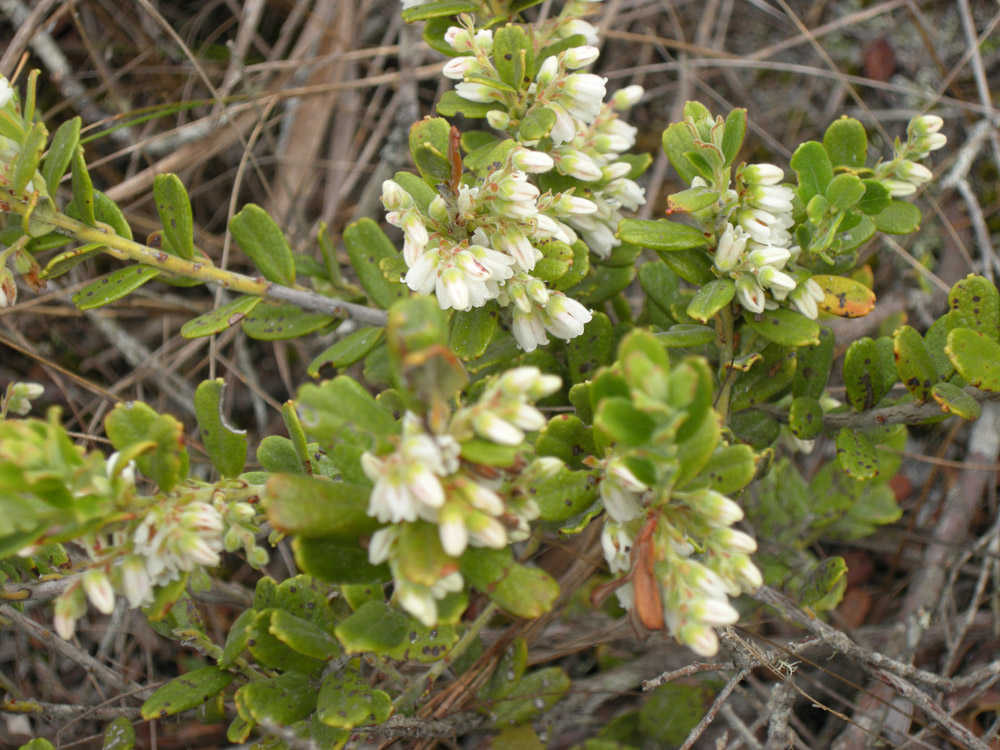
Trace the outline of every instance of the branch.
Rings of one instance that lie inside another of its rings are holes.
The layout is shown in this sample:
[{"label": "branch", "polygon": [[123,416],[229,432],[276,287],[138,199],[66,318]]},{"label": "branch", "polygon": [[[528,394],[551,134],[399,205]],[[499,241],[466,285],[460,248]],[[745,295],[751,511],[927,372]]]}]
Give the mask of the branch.
[{"label": "branch", "polygon": [[809,615],[780,593],[768,586],[763,586],[750,596],[758,601],[772,607],[788,620],[795,622],[821,638],[823,642],[842,654],[876,670],[888,671],[948,693],[956,692],[956,683],[952,680],[888,657],[859,645],[844,633],[826,624],[814,616]]},{"label": "branch", "polygon": [[[101,244],[102,251],[122,260],[138,262],[176,276],[196,279],[204,283],[213,283],[232,291],[295,304],[303,309],[342,318],[350,318],[367,325],[386,326],[387,315],[385,311],[325,296],[309,290],[292,288],[268,281],[262,277],[253,277],[225,270],[201,261],[187,260],[116,235],[108,228],[97,228],[71,218],[57,211],[36,210],[32,217],[56,227],[60,233],[72,236],[81,242]],[[13,211],[23,216],[30,210],[22,198],[5,189],[0,189],[0,199],[8,204]]]},{"label": "branch", "polygon": [[113,670],[103,664],[86,652],[61,638],[51,630],[37,623],[27,616],[19,612],[10,605],[2,604],[0,608],[0,618],[7,620],[16,629],[48,646],[53,650],[81,666],[84,670],[120,693],[140,694],[152,692],[152,689],[144,689],[129,681],[124,680]]},{"label": "branch", "polygon": [[121,707],[102,705],[98,706],[90,705],[60,704],[44,702],[32,699],[21,701],[12,700],[0,702],[0,712],[42,716],[49,720],[56,719],[63,720],[80,718],[84,717],[101,721],[111,721],[123,715],[132,720],[138,720],[142,718],[140,708]]},{"label": "branch", "polygon": [[[914,401],[906,403],[860,413],[834,413],[824,415],[823,422],[824,428],[834,430],[846,427],[852,429],[862,429],[899,424],[920,424],[927,419],[935,417],[948,416],[936,402],[923,403]],[[753,408],[769,415],[782,423],[787,424],[789,420],[789,410],[774,405],[764,404]],[[963,392],[979,402],[1000,401],[1000,393],[984,391],[968,385]]]}]

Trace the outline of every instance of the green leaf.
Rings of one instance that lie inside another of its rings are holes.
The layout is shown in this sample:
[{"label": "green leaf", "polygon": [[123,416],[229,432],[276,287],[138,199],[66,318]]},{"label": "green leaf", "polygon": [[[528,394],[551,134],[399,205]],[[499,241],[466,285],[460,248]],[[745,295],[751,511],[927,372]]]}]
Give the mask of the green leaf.
[{"label": "green leaf", "polygon": [[597,492],[593,474],[588,471],[571,471],[567,466],[561,466],[558,470],[539,476],[533,475],[529,485],[524,487],[525,493],[537,503],[540,510],[539,518],[544,521],[561,523],[588,509],[596,502]]},{"label": "green leaf", "polygon": [[[421,663],[431,663],[445,658],[459,638],[454,625],[440,624],[442,599],[439,603],[439,624],[432,627],[427,627],[412,617],[408,617],[408,632],[405,640],[389,653],[389,657],[401,661],[415,660]],[[460,618],[468,603],[464,591],[449,596],[460,596],[460,606],[456,619]]]},{"label": "green leaf", "polygon": [[367,680],[354,669],[328,675],[325,679],[320,689],[316,705],[318,719],[326,725],[345,729],[372,724],[381,724],[392,714],[392,705],[389,695],[383,691],[372,688]]},{"label": "green leaf", "polygon": [[457,311],[452,315],[448,348],[457,356],[466,361],[476,359],[484,354],[498,327],[497,320],[499,315],[498,308],[495,302],[491,301],[484,306],[465,312]]},{"label": "green leaf", "polygon": [[78,219],[91,226],[95,226],[95,192],[87,169],[82,147],[78,146],[73,155],[71,166],[73,200],[67,207],[67,214]]},{"label": "green leaf", "polygon": [[876,297],[873,291],[860,282],[843,276],[829,275],[816,275],[811,278],[820,286],[825,295],[825,299],[817,304],[819,309],[837,316],[851,318],[862,317],[866,315],[874,308]]},{"label": "green leaf", "polygon": [[852,342],[845,355],[843,366],[843,377],[848,401],[854,409],[860,412],[867,411],[875,407],[888,390],[885,384],[877,344],[870,338],[864,337]]},{"label": "green leaf", "polygon": [[721,278],[704,285],[697,291],[687,307],[686,312],[692,318],[704,323],[713,318],[723,308],[730,303],[735,294],[735,284],[731,278]]},{"label": "green leaf", "polygon": [[618,295],[631,283],[635,276],[636,270],[634,266],[620,267],[609,267],[595,264],[591,264],[587,276],[578,284],[567,290],[567,294],[586,306],[594,307]]},{"label": "green leaf", "polygon": [[[437,196],[437,192],[418,176],[410,172],[397,172],[393,178],[414,200],[415,204],[423,211],[426,211],[429,205]],[[390,247],[394,253],[396,252],[389,242]],[[382,242],[382,238],[378,238],[378,242]]]},{"label": "green leaf", "polygon": [[683,348],[703,346],[714,341],[716,337],[716,332],[714,328],[700,325],[684,324],[677,324],[665,331],[656,333],[657,338],[663,346],[670,348]]},{"label": "green leaf", "polygon": [[198,706],[227,687],[235,679],[231,673],[212,666],[197,669],[175,678],[155,691],[143,704],[140,711],[143,718],[147,720],[166,717]]},{"label": "green leaf", "polygon": [[186,478],[188,466],[187,452],[183,445],[183,425],[170,415],[159,415],[149,406],[141,402],[130,402],[125,404],[118,404],[105,419],[105,431],[117,451],[124,452],[139,444],[145,446],[145,454],[137,457],[137,464],[140,471],[158,484],[161,490],[167,492],[181,479]]},{"label": "green leaf", "polygon": [[894,198],[887,207],[879,213],[873,216],[876,228],[880,231],[890,234],[908,234],[917,231],[922,217],[919,209],[912,204]]},{"label": "green leaf", "polygon": [[317,674],[323,667],[326,660],[314,658],[296,651],[274,636],[271,631],[272,617],[282,610],[275,608],[267,608],[258,612],[256,617],[247,627],[247,647],[254,658],[264,666],[306,674]]},{"label": "green leaf", "polygon": [[731,165],[737,157],[744,140],[747,124],[747,109],[738,108],[731,111],[726,118],[722,141],[722,152],[725,166]]},{"label": "green leaf", "polygon": [[690,131],[685,123],[673,123],[666,128],[662,135],[662,145],[673,167],[684,182],[690,184],[699,173],[685,155],[694,149],[694,142]]},{"label": "green leaf", "polygon": [[[938,380],[936,367],[919,333],[910,326],[903,326],[895,334],[893,338],[894,353],[899,377],[908,390],[921,402],[931,401],[931,388]],[[962,373],[956,362],[956,368]],[[949,347],[951,341],[949,335]]]},{"label": "green leaf", "polygon": [[[10,166],[11,182],[11,191],[18,195],[23,194],[36,173],[41,159],[41,154],[48,139],[48,133],[43,123],[37,122],[31,124]],[[40,186],[35,186],[35,190],[39,190]]]},{"label": "green leaf", "polygon": [[811,440],[819,437],[823,430],[823,410],[818,400],[807,397],[797,397],[793,401],[789,410],[789,428],[793,435],[802,440]]},{"label": "green leaf", "polygon": [[836,438],[836,445],[838,462],[845,473],[854,478],[860,480],[874,479],[879,473],[879,463],[875,448],[870,439],[859,431],[845,427],[841,429]]},{"label": "green leaf", "polygon": [[567,365],[572,383],[578,383],[592,378],[595,371],[600,367],[611,363],[615,344],[612,324],[608,316],[599,311],[594,313],[591,321],[586,324],[582,334],[567,343]]},{"label": "green leaf", "polygon": [[766,310],[762,313],[755,315],[747,313],[743,316],[750,327],[756,332],[768,340],[780,345],[790,347],[812,346],[820,343],[819,335],[820,327],[816,322],[789,308],[782,307],[772,310]]},{"label": "green leaf", "polygon": [[348,429],[361,434],[388,435],[398,432],[396,421],[390,411],[377,403],[368,392],[356,381],[346,376],[340,376],[317,385],[307,383],[300,387],[296,401],[302,423],[311,436],[321,442],[335,444],[343,438],[343,430]]},{"label": "green leaf", "polygon": [[175,252],[184,259],[191,260],[195,258],[193,216],[188,193],[176,174],[159,174],[154,178],[153,189],[157,212],[163,227],[163,233],[166,240],[166,247]]},{"label": "green leaf", "polygon": [[378,345],[385,339],[385,328],[367,326],[361,328],[342,338],[325,350],[310,363],[307,369],[307,373],[314,378],[319,376],[320,370],[325,366],[330,366],[337,369],[346,368],[362,360]]},{"label": "green leaf", "polygon": [[248,628],[256,618],[257,612],[251,608],[242,612],[231,625],[224,645],[222,654],[218,662],[219,669],[227,669],[233,666],[240,655],[246,650],[248,638]]},{"label": "green leaf", "polygon": [[328,661],[341,653],[340,644],[326,630],[308,620],[300,618],[282,609],[276,609],[271,615],[269,631],[274,637],[298,653],[317,659]]},{"label": "green leaf", "polygon": [[551,288],[560,291],[567,291],[586,277],[590,269],[589,248],[581,239],[571,245],[573,254],[569,264],[569,269],[559,278],[555,281],[550,283]]},{"label": "green leaf", "polygon": [[90,243],[66,251],[57,255],[50,260],[39,274],[40,279],[54,279],[64,274],[80,263],[101,253],[106,246],[100,243]]},{"label": "green leaf", "polygon": [[891,197],[889,191],[882,183],[875,180],[867,179],[862,181],[865,187],[865,193],[863,198],[857,205],[857,209],[868,215],[874,215],[881,212],[891,204]]},{"label": "green leaf", "polygon": [[74,294],[72,298],[77,307],[82,310],[94,309],[111,303],[126,296],[159,275],[160,271],[149,266],[137,265],[131,265],[117,270],[97,281],[90,283]]},{"label": "green leaf", "polygon": [[865,166],[868,145],[866,132],[863,125],[856,119],[843,116],[828,127],[823,138],[823,144],[834,166],[844,166],[852,168],[861,168]]},{"label": "green leaf", "polygon": [[836,607],[842,597],[847,585],[846,575],[848,571],[847,565],[843,558],[837,556],[824,560],[812,570],[799,592],[798,602],[799,606],[806,607],[820,611],[825,611]]},{"label": "green leaf", "polygon": [[797,148],[789,164],[797,174],[799,183],[798,192],[799,197],[803,204],[807,204],[815,195],[824,195],[828,186],[834,177],[832,164],[826,150],[821,143],[814,141],[808,141]]},{"label": "green leaf", "polygon": [[522,119],[518,129],[518,139],[524,142],[537,141],[548,137],[557,119],[555,112],[549,108],[536,106]]},{"label": "green leaf", "polygon": [[358,610],[341,622],[335,629],[336,636],[347,653],[373,653],[382,657],[405,642],[409,631],[407,616],[382,601],[370,601],[360,606]]},{"label": "green leaf", "polygon": [[352,224],[344,230],[343,239],[347,253],[361,285],[370,298],[381,308],[388,309],[395,301],[408,296],[408,290],[404,285],[387,281],[379,267],[381,259],[398,257],[395,247],[378,225],[370,219],[364,218]]},{"label": "green leaf", "polygon": [[55,196],[60,182],[71,162],[78,148],[82,121],[80,117],[75,117],[61,124],[54,135],[42,166],[41,171],[49,196]]},{"label": "green leaf", "polygon": [[720,193],[704,186],[696,186],[668,196],[668,207],[673,212],[681,212],[690,213],[702,210],[714,204],[720,197]]},{"label": "green leaf", "polygon": [[537,617],[549,611],[559,595],[559,584],[547,573],[537,568],[527,567],[514,562],[510,548],[498,550],[469,547],[461,557],[460,569],[466,580],[511,614],[529,619]]},{"label": "green leaf", "polygon": [[583,457],[594,454],[594,446],[591,430],[579,417],[569,414],[562,414],[553,417],[541,431],[535,442],[535,450],[538,456],[556,456],[573,469],[583,469]]},{"label": "green leaf", "polygon": [[266,472],[302,474],[306,473],[306,469],[301,460],[295,447],[290,439],[282,436],[268,435],[262,440],[257,449],[256,454],[257,461]]},{"label": "green leaf", "polygon": [[124,716],[119,716],[112,722],[107,727],[104,734],[102,750],[133,750],[137,743],[137,739],[135,730],[130,720]]},{"label": "green leaf", "polygon": [[601,265],[614,267],[629,266],[635,265],[636,260],[642,251],[642,248],[623,241],[618,247],[613,248],[610,254],[607,258],[595,258],[595,262]]},{"label": "green leaf", "polygon": [[941,407],[942,411],[946,413],[952,413],[966,420],[974,421],[980,417],[982,409],[978,401],[957,386],[950,383],[942,382],[934,385],[931,391],[932,397]]},{"label": "green leaf", "polygon": [[834,352],[834,338],[831,330],[824,326],[820,326],[819,336],[820,340],[818,345],[798,348],[797,357],[798,362],[793,382],[793,392],[795,396],[808,396],[815,399],[821,398],[829,378]]},{"label": "green leaf", "polygon": [[281,229],[264,209],[252,203],[246,205],[240,212],[233,216],[229,223],[229,230],[242,251],[247,255],[266,280],[291,287],[295,282],[295,271],[292,251]]},{"label": "green leaf", "polygon": [[222,306],[188,321],[181,326],[181,335],[185,338],[196,338],[213,335],[225,330],[240,322],[258,305],[263,302],[263,298],[249,295],[240,297]]},{"label": "green leaf", "polygon": [[857,176],[849,174],[839,174],[832,179],[826,189],[825,196],[829,203],[842,210],[847,210],[857,205],[866,194],[865,184]]},{"label": "green leaf", "polygon": [[528,674],[521,679],[504,699],[490,708],[496,726],[511,726],[528,722],[532,719],[545,713],[567,693],[570,687],[570,679],[560,667],[548,667]]},{"label": "green leaf", "polygon": [[360,547],[356,541],[340,541],[323,538],[296,536],[293,540],[292,546],[297,566],[306,573],[327,582],[342,584],[378,584],[391,580],[392,576],[387,565],[383,564],[374,566],[369,563],[367,550]]},{"label": "green leaf", "polygon": [[650,439],[656,426],[654,419],[634,406],[630,398],[616,397],[601,400],[595,413],[595,426],[610,436],[611,440],[628,447],[642,446]]},{"label": "green leaf", "polygon": [[967,328],[984,334],[996,341],[1000,335],[1000,295],[994,285],[984,277],[971,274],[956,283],[950,291],[948,299],[951,311],[949,315],[951,328]]},{"label": "green leaf", "polygon": [[235,695],[236,703],[241,715],[246,719],[246,713],[258,724],[275,724],[279,726],[288,726],[306,717],[317,707],[317,691],[314,683],[308,675],[293,671],[286,671],[278,676],[249,683],[240,688]]},{"label": "green leaf", "polygon": [[245,462],[247,450],[247,437],[245,431],[232,428],[226,421],[222,412],[222,403],[225,381],[221,379],[203,381],[196,390],[194,401],[195,412],[202,440],[211,461],[222,477],[236,477],[242,472]]},{"label": "green leaf", "polygon": [[956,328],[949,333],[945,350],[959,374],[972,385],[984,391],[993,392],[1000,392],[1000,345],[993,338],[967,328]]},{"label": "green leaf", "polygon": [[409,146],[415,165],[423,178],[433,185],[443,182],[449,182],[451,178],[452,166],[449,156],[450,131],[451,127],[447,121],[442,118],[425,118],[411,125],[409,136]]},{"label": "green leaf", "polygon": [[304,311],[295,304],[287,303],[277,304],[265,302],[254,306],[245,316],[242,322],[243,330],[250,338],[267,341],[295,339],[320,330],[339,320],[323,313]]},{"label": "green leaf", "polygon": [[761,359],[747,372],[739,374],[735,379],[731,392],[730,411],[735,412],[766,402],[773,396],[783,391],[791,382],[796,369],[796,351],[772,343],[763,350]]},{"label": "green leaf", "polygon": [[639,281],[648,299],[665,312],[669,312],[670,304],[678,298],[679,288],[677,275],[673,272],[662,262],[649,262],[640,266],[638,272]]},{"label": "green leaf", "polygon": [[445,117],[452,117],[461,116],[472,119],[485,117],[489,111],[502,108],[498,103],[487,103],[473,102],[463,98],[455,90],[449,90],[444,93],[438,101],[435,107],[437,113]]},{"label": "green leaf", "polygon": [[676,251],[658,251],[657,254],[667,267],[682,279],[696,285],[708,283],[716,278],[712,269],[712,263],[707,254],[699,249]]},{"label": "green leaf", "polygon": [[477,697],[480,701],[491,704],[499,701],[511,694],[523,677],[527,667],[528,651],[527,645],[523,637],[516,637],[504,650],[492,674],[484,685],[479,689]]},{"label": "green leaf", "polygon": [[757,469],[757,457],[749,446],[741,444],[732,445],[718,445],[707,462],[702,468],[700,474],[710,480],[712,489],[727,495],[735,493],[743,489],[754,479]]},{"label": "green leaf", "polygon": [[707,238],[703,233],[694,227],[662,219],[653,221],[633,219],[624,219],[619,223],[618,236],[625,242],[659,251],[671,252],[691,249],[701,247],[707,244]]},{"label": "green leaf", "polygon": [[431,19],[456,15],[463,13],[475,13],[479,7],[477,3],[472,0],[431,0],[425,3],[403,9],[402,17],[405,22],[410,23]]},{"label": "green leaf", "polygon": [[851,229],[841,232],[837,235],[837,239],[840,243],[840,247],[838,255],[843,256],[850,252],[855,250],[860,247],[874,236],[876,229],[875,222],[868,216],[861,216],[861,221]]},{"label": "green leaf", "polygon": [[268,519],[276,529],[284,533],[313,537],[323,537],[339,539],[345,542],[373,532],[379,525],[376,519],[367,515],[369,488],[332,481],[301,474],[276,474],[268,480],[264,501]]},{"label": "green leaf", "polygon": [[522,26],[509,24],[494,31],[493,54],[493,61],[501,80],[516,90],[526,89],[533,79],[535,71],[533,45],[527,34]]}]

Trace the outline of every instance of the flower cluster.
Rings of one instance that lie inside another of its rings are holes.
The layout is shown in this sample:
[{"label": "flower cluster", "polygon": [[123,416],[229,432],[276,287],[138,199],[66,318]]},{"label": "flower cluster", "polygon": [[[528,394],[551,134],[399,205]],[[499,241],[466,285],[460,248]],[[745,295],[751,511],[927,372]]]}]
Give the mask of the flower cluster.
[{"label": "flower cluster", "polygon": [[[635,569],[635,545],[644,528],[653,530],[642,543],[651,546],[645,553],[657,562],[653,568],[665,625],[677,640],[701,655],[713,656],[719,647],[713,627],[737,623],[739,614],[728,598],[759,588],[763,578],[749,556],[756,551],[756,543],[749,535],[729,527],[744,517],[741,508],[729,498],[713,490],[674,493],[668,503],[659,506],[648,515],[653,497],[649,487],[636,478],[619,456],[606,461],[600,492],[608,516],[602,534],[603,552],[612,574],[629,576],[643,573]],[[620,604],[631,611],[636,605],[634,584],[629,580],[615,591]]]},{"label": "flower cluster", "polygon": [[[214,491],[211,502],[194,499],[182,500],[166,497],[155,498],[142,516],[128,523],[87,536],[79,541],[91,561],[77,584],[70,587],[56,602],[54,623],[57,633],[65,639],[72,637],[76,620],[85,615],[87,599],[100,613],[109,614],[114,610],[116,592],[124,595],[130,607],[136,608],[152,603],[156,590],[200,569],[219,566],[221,552],[244,549],[250,564],[257,568],[267,563],[268,553],[255,544],[255,509],[250,504],[240,501],[228,502],[222,491]],[[133,465],[118,466],[118,454],[114,454],[107,461],[109,479],[121,493],[130,494],[134,489],[135,478]]]},{"label": "flower cluster", "polygon": [[[620,117],[643,96],[642,87],[632,85],[619,91],[605,104],[606,78],[582,70],[597,60],[596,29],[578,17],[588,3],[573,2],[532,38],[536,53],[549,43],[574,34],[583,34],[589,43],[538,60],[532,78],[510,84],[502,76],[494,59],[494,31],[475,28],[470,18],[463,17],[465,26],[452,26],[443,37],[457,55],[444,66],[444,75],[456,81],[455,93],[468,101],[496,105],[485,115],[489,125],[510,139],[498,145],[489,164],[459,187],[456,195],[438,195],[424,211],[398,183],[388,180],[382,187],[388,221],[404,231],[405,282],[413,291],[436,295],[441,307],[466,311],[492,300],[510,310],[512,330],[520,348],[530,352],[553,336],[567,340],[580,334],[592,315],[583,305],[551,288],[552,274],[535,272],[538,263],[581,239],[598,258],[607,258],[620,241],[615,234],[624,210],[634,210],[645,201],[644,190],[632,179],[636,171],[623,154],[635,145],[636,129]],[[523,128],[526,122],[551,122],[541,129]],[[559,185],[559,189],[544,190],[544,185]]]},{"label": "flower cluster", "polygon": [[539,431],[547,420],[531,403],[558,390],[561,380],[529,366],[508,371],[488,384],[476,402],[456,410],[443,432],[433,434],[418,416],[408,411],[403,417],[402,432],[391,453],[379,456],[369,452],[362,455],[361,466],[373,483],[367,514],[389,525],[375,532],[369,546],[369,558],[373,565],[388,561],[394,576],[401,605],[429,626],[437,620],[437,600],[462,588],[463,580],[451,564],[445,564],[442,575],[429,580],[413,580],[412,566],[400,564],[397,542],[408,524],[425,522],[435,527],[440,549],[449,558],[458,558],[469,545],[499,549],[529,536],[529,522],[538,516],[539,508],[533,500],[504,492],[504,478],[498,470],[485,471],[476,464],[460,460],[462,445],[472,440],[484,440],[499,446],[520,446],[527,432]]},{"label": "flower cluster", "polygon": [[919,187],[933,179],[933,173],[918,161],[928,156],[930,152],[943,147],[947,141],[946,136],[939,132],[943,126],[943,120],[934,114],[915,117],[908,125],[906,142],[901,142],[897,138],[894,149],[894,157],[891,161],[880,164],[875,170],[875,177],[883,183],[893,197],[904,197],[914,194]]},{"label": "flower cluster", "polygon": [[501,307],[513,306],[514,333],[521,348],[530,351],[547,341],[546,332],[566,340],[580,334],[592,314],[579,303],[551,290],[531,273],[553,242],[571,244],[577,237],[563,219],[598,210],[593,202],[575,196],[571,191],[543,194],[528,179],[526,170],[536,170],[553,164],[550,156],[515,146],[505,161],[492,169],[474,186],[462,185],[450,208],[444,198],[438,195],[423,214],[409,193],[393,180],[384,182],[382,200],[388,211],[387,220],[404,231],[403,257],[409,269],[402,280],[413,290],[423,294],[435,294],[442,309],[471,310],[495,299]]}]

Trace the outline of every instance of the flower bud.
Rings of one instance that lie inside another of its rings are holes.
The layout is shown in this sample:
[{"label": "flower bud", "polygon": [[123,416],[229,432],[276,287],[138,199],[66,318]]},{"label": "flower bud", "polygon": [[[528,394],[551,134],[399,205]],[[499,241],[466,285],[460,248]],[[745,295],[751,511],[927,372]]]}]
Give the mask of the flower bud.
[{"label": "flower bud", "polygon": [[883,179],[882,183],[888,190],[891,197],[905,197],[914,194],[917,189],[916,185],[907,181],[892,179]]},{"label": "flower bud", "polygon": [[104,614],[110,614],[114,611],[115,601],[114,592],[107,574],[104,570],[96,568],[90,568],[83,575],[83,585],[88,597],[95,608]]},{"label": "flower bud", "polygon": [[4,107],[13,99],[13,89],[8,80],[4,77],[0,76],[0,108]]},{"label": "flower bud", "polygon": [[747,240],[746,235],[742,228],[728,224],[719,239],[715,254],[714,265],[720,272],[727,273],[734,269],[740,264]]},{"label": "flower bud", "polygon": [[565,51],[563,60],[565,65],[568,69],[576,69],[584,67],[591,64],[596,61],[600,53],[598,47],[588,45],[584,46],[571,48]]},{"label": "flower bud", "polygon": [[788,291],[794,290],[796,286],[795,280],[787,274],[773,266],[765,266],[760,268],[757,274],[757,280],[763,287]]},{"label": "flower bud", "polygon": [[944,123],[943,119],[935,115],[923,115],[914,118],[909,124],[908,129],[908,133],[912,136],[923,136],[938,133],[942,128]]},{"label": "flower bud", "polygon": [[449,79],[462,81],[467,74],[475,73],[478,66],[476,59],[471,56],[464,56],[451,59],[443,68],[442,74]]},{"label": "flower bud", "polygon": [[536,81],[539,88],[544,88],[550,85],[555,79],[559,71],[559,64],[556,56],[550,56],[545,59],[539,69],[536,75]]},{"label": "flower bud", "polygon": [[784,173],[782,169],[775,165],[767,163],[761,163],[757,164],[752,164],[744,168],[742,172],[742,178],[749,185],[757,185],[770,186],[777,185],[784,179]]},{"label": "flower bud", "polygon": [[933,179],[933,173],[925,166],[910,160],[904,160],[896,167],[896,176],[901,179],[912,183],[918,185],[925,183]]},{"label": "flower bud", "polygon": [[256,546],[247,547],[247,560],[252,567],[256,569],[259,569],[267,564],[269,560],[268,552],[263,548]]},{"label": "flower bud", "polygon": [[138,608],[153,598],[152,585],[146,567],[145,562],[141,556],[132,554],[125,557],[121,565],[122,579],[122,588],[131,608]]},{"label": "flower bud", "polygon": [[625,177],[632,172],[632,166],[626,162],[615,162],[602,168],[602,177],[607,180],[611,181]]},{"label": "flower bud", "polygon": [[486,120],[490,126],[498,130],[506,130],[510,124],[511,118],[509,114],[502,110],[490,110],[486,115]]},{"label": "flower bud", "polygon": [[765,294],[763,290],[757,282],[752,276],[741,276],[736,283],[736,295],[739,302],[744,308],[753,313],[759,313],[764,311]]},{"label": "flower bud", "polygon": [[555,163],[552,157],[545,153],[523,148],[515,151],[512,158],[513,165],[518,169],[528,173],[542,173],[547,172],[553,169]]},{"label": "flower bud", "polygon": [[621,110],[629,109],[640,101],[644,93],[643,87],[639,85],[631,85],[617,91],[612,97],[612,103],[615,108]]},{"label": "flower bud", "polygon": [[947,142],[947,137],[943,134],[937,132],[921,137],[912,142],[912,146],[915,150],[923,153],[941,149]]}]

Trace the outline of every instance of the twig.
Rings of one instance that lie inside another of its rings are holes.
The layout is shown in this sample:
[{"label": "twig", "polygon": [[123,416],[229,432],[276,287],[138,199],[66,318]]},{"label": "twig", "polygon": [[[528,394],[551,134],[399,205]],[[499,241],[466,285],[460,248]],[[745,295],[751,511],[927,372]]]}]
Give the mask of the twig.
[{"label": "twig", "polygon": [[892,672],[908,679],[912,679],[949,693],[956,690],[955,681],[904,663],[868,649],[854,642],[850,637],[803,611],[783,595],[768,586],[763,586],[751,596],[755,599],[776,609],[783,617],[799,624],[818,636],[833,649],[866,666]]},{"label": "twig", "polygon": [[991,750],[991,748],[973,734],[967,728],[956,721],[940,706],[908,681],[897,675],[887,671],[877,669],[874,674],[896,690],[904,697],[930,716],[949,731],[954,737],[964,744],[961,746],[975,750]]},{"label": "twig", "polygon": [[98,661],[88,653],[61,638],[52,631],[37,623],[27,616],[19,612],[10,605],[2,604],[0,608],[0,617],[9,621],[14,628],[47,645],[53,650],[81,666],[85,671],[119,692],[141,693],[152,692],[152,689],[143,689],[131,682],[123,679],[113,670]]},{"label": "twig", "polygon": [[727,704],[721,707],[722,716],[727,722],[736,732],[744,743],[752,750],[762,750],[761,744],[759,743],[751,730],[738,715],[731,705]]},{"label": "twig", "polygon": [[766,713],[769,717],[767,736],[766,750],[783,750],[793,745],[795,736],[793,730],[789,725],[789,721],[797,692],[788,682],[782,681],[774,686],[769,695]]},{"label": "twig", "polygon": [[[198,261],[190,261],[146,246],[76,220],[57,212],[44,213],[44,221],[56,227],[60,231],[86,243],[99,243],[104,252],[122,260],[138,262],[178,276],[197,279],[205,283],[214,283],[232,291],[295,304],[301,308],[342,318],[351,318],[367,325],[384,326],[388,317],[385,311],[324,296],[308,290],[290,288],[259,277],[252,277],[232,272]],[[7,190],[0,189],[0,200],[6,200],[15,212],[23,215],[28,209],[22,199]],[[35,218],[41,218],[36,211]]]},{"label": "twig", "polygon": [[680,750],[689,750],[712,722],[725,702],[736,687],[750,672],[752,668],[746,667],[739,670],[729,681],[716,698],[709,710],[696,727],[692,729]]},{"label": "twig", "polygon": [[122,716],[135,720],[142,719],[140,708],[125,707],[66,704],[59,704],[33,700],[0,702],[0,712],[15,714],[36,715],[51,720],[55,719],[60,720],[87,718],[103,721],[110,721]]},{"label": "twig", "polygon": [[[943,416],[942,408],[935,402],[922,403],[915,401],[860,413],[840,413],[824,414],[823,425],[826,430],[838,430],[844,427],[852,429],[861,429],[898,424],[921,424],[925,419]],[[769,404],[763,404],[753,408],[765,413],[783,423],[788,423],[789,413],[787,409]],[[989,402],[1000,401],[1000,393],[987,392],[968,385],[963,391],[979,402]]]},{"label": "twig", "polygon": [[696,662],[679,669],[665,672],[654,678],[649,680],[643,680],[642,685],[642,691],[647,692],[651,691],[658,687],[682,677],[686,677],[699,673],[709,671],[730,671],[737,668],[733,662],[717,663],[706,663]]},{"label": "twig", "polygon": [[476,728],[483,720],[483,716],[474,712],[468,711],[451,715],[446,719],[428,719],[417,717],[410,717],[397,714],[391,717],[385,722],[377,726],[356,728],[356,732],[373,736],[404,738],[456,738]]}]

